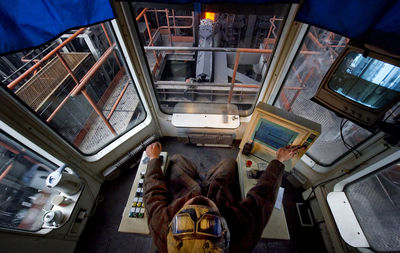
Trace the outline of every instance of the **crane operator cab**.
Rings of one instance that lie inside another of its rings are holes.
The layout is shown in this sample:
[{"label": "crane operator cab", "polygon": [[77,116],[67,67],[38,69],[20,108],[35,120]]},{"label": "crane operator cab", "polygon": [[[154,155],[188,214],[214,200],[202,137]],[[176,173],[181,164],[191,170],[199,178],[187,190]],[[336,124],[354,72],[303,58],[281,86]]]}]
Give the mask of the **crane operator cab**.
[{"label": "crane operator cab", "polygon": [[[321,132],[321,125],[294,114],[272,106],[260,101],[256,107],[249,124],[245,131],[237,158],[239,182],[241,190],[242,198],[244,198],[246,194],[257,182],[262,173],[267,167],[269,162],[275,159],[277,150],[288,145],[299,145],[305,148],[299,150],[298,154],[290,160],[284,162],[286,171],[290,171],[315,141]],[[149,160],[145,152],[143,152],[139,167],[127,202],[123,213],[119,229],[120,232],[135,233],[147,235],[149,231],[147,220],[147,215],[144,210],[143,203],[143,179],[146,172],[147,164]],[[283,208],[274,208],[269,221],[263,231],[262,238],[290,240],[290,237]],[[163,159],[162,170],[165,174],[168,166],[168,154],[164,151],[162,154]],[[278,194],[283,196],[283,187]],[[281,202],[282,199],[276,202]]]},{"label": "crane operator cab", "polygon": [[[42,1],[0,1],[0,36],[0,213],[0,236],[1,252],[48,253],[56,247],[67,253],[93,252],[95,246],[111,250],[122,247],[149,252],[148,202],[144,203],[146,170],[150,160],[144,151],[150,144],[159,140],[163,147],[160,157],[162,172],[167,176],[175,154],[182,154],[196,165],[201,176],[226,157],[236,159],[242,200],[260,178],[281,148],[290,145],[302,146],[293,158],[284,162],[285,172],[273,210],[261,237],[275,240],[260,240],[257,249],[279,244],[280,252],[324,252],[313,247],[318,245],[330,252],[400,252],[400,42],[400,1],[274,0],[230,1],[135,0],[53,1],[49,6]],[[90,246],[86,241],[88,233],[95,237]],[[130,242],[124,233],[137,234]],[[249,224],[261,224],[257,218]]]}]

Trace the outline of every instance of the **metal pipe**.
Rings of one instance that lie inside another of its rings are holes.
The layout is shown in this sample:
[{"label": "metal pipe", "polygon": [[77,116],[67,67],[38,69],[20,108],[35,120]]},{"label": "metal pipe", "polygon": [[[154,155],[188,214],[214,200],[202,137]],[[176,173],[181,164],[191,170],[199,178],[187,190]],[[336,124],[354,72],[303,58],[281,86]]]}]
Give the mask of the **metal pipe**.
[{"label": "metal pipe", "polygon": [[[147,32],[148,30],[149,41],[149,45],[153,46],[154,45],[153,42],[153,36],[152,36],[149,24],[147,17],[147,16],[148,15],[144,14],[144,18],[146,26]],[[157,54],[156,51],[153,50],[153,54],[155,58],[157,58]]]},{"label": "metal pipe", "polygon": [[192,19],[192,16],[175,16],[175,18],[189,19]]},{"label": "metal pipe", "polygon": [[[2,141],[0,141],[0,145],[11,152],[17,155],[24,151],[23,150],[19,150],[11,145]],[[23,155],[23,158],[29,161],[34,164],[40,164],[40,162],[27,155]]]},{"label": "metal pipe", "polygon": [[84,88],[81,92],[88,101],[92,107],[104,122],[106,125],[115,136],[117,136],[117,134],[116,132],[107,119],[100,110],[85,89]]},{"label": "metal pipe", "polygon": [[[188,29],[192,28],[192,25],[188,26],[169,26],[169,28],[173,28],[176,29],[174,28],[184,29]],[[160,26],[160,29],[168,29],[168,26]]]},{"label": "metal pipe", "polygon": [[80,83],[76,77],[73,72],[69,67],[68,65],[59,53],[57,51],[56,55],[60,58],[59,59],[69,73],[76,84],[72,90],[69,93],[63,100],[55,109],[51,114],[46,120],[47,123],[49,123],[55,116],[61,108],[69,99],[74,90],[79,84]]},{"label": "metal pipe", "polygon": [[[163,94],[191,94],[204,95],[221,96],[225,96],[227,95],[223,93],[219,93],[203,92],[198,91],[190,90],[185,92],[173,91],[158,91],[158,93]],[[252,97],[257,93],[255,92],[252,94],[248,93],[244,94],[233,94],[232,96]]]},{"label": "metal pipe", "polygon": [[327,46],[322,45],[316,37],[310,32],[309,31],[308,36],[317,46],[321,48],[325,48]]},{"label": "metal pipe", "polygon": [[217,47],[213,48],[190,47],[171,47],[155,46],[153,47],[144,47],[145,50],[166,51],[204,51],[225,52],[238,52],[261,53],[272,53],[272,49],[255,49],[235,48],[221,48]]},{"label": "metal pipe", "polygon": [[68,65],[67,63],[59,52],[56,52],[56,54],[62,64],[66,69],[68,73],[69,73],[76,84],[79,85],[79,82],[75,75]]},{"label": "metal pipe", "polygon": [[[232,84],[230,83],[211,83],[213,82],[205,83],[204,82],[202,83],[198,82],[188,83],[184,81],[155,81],[154,84],[157,85],[172,85],[191,86],[200,86],[198,87],[204,86],[223,87],[231,87]],[[254,84],[235,84],[235,87],[246,88],[260,88],[260,85]]]},{"label": "metal pipe", "polygon": [[174,29],[174,33],[176,37],[177,34],[175,26],[176,27],[175,13],[174,9],[172,9],[173,21]]},{"label": "metal pipe", "polygon": [[[16,70],[11,74],[5,78],[4,77],[3,82],[5,82],[9,79],[14,75],[24,68],[29,64],[31,63],[29,62],[26,63]],[[35,60],[37,58],[43,53],[47,51],[56,44],[56,41],[51,44],[51,45],[46,48],[41,52],[37,55],[32,58],[31,61]]]},{"label": "metal pipe", "polygon": [[138,16],[136,17],[136,21],[139,21],[142,16],[148,11],[148,8],[144,8]]},{"label": "metal pipe", "polygon": [[124,87],[116,101],[111,110],[108,116],[107,115],[107,120],[109,120],[116,109],[121,100],[127,89],[129,85],[129,81],[127,81]]},{"label": "metal pipe", "polygon": [[14,163],[12,161],[2,173],[0,176],[0,181],[4,178],[5,178],[8,173],[12,168]]},{"label": "metal pipe", "polygon": [[[112,43],[109,36],[105,26],[104,23],[101,23],[102,28],[106,36],[106,38],[110,47],[112,46]],[[113,51],[113,54],[116,61],[119,67],[121,68],[121,64],[119,60],[115,51]]]},{"label": "metal pipe", "polygon": [[151,10],[147,10],[147,12],[164,12],[165,14],[165,10],[149,9]]},{"label": "metal pipe", "polygon": [[150,40],[149,45],[152,45],[151,41],[152,37],[151,31],[150,28],[147,17],[144,13],[144,17],[146,28],[148,33],[149,39]]},{"label": "metal pipe", "polygon": [[79,86],[75,87],[72,92],[71,96],[75,96],[79,93],[89,80],[96,72],[102,65],[107,59],[112,52],[114,48],[116,45],[116,43],[115,43],[110,47],[109,47],[99,59],[91,68],[80,81]]},{"label": "metal pipe", "polygon": [[[240,48],[221,48],[217,47],[213,48],[188,47],[172,47],[158,46],[150,47],[148,46],[143,48],[146,50],[165,51],[203,51],[224,52],[237,52],[237,51],[245,53],[263,53],[270,54],[272,53],[272,49],[262,49]],[[322,54],[322,52],[312,51],[302,50],[304,51],[300,51],[301,54],[310,55],[315,55]]]},{"label": "metal pipe", "polygon": [[168,11],[169,13],[168,9],[165,9],[167,22],[169,37],[170,46],[172,46],[172,39],[169,20],[169,15]]},{"label": "metal pipe", "polygon": [[17,85],[24,79],[32,72],[39,67],[42,63],[46,61],[53,55],[57,52],[63,47],[76,37],[86,29],[85,27],[80,29],[62,43],[60,44],[48,54],[45,56],[38,62],[9,84],[8,83],[7,88],[12,89]]},{"label": "metal pipe", "polygon": [[196,32],[195,34],[195,28],[194,24],[195,22],[195,18],[194,11],[192,11],[192,18],[191,16],[192,22],[192,35],[194,39],[195,37]]},{"label": "metal pipe", "polygon": [[157,27],[158,29],[160,26],[158,16],[158,12],[155,12],[155,15]]},{"label": "metal pipe", "polygon": [[237,51],[236,54],[235,59],[235,63],[232,77],[231,84],[232,84],[229,92],[228,103],[229,104],[231,103],[232,97],[235,81],[237,71],[239,63],[240,53],[240,51]]}]

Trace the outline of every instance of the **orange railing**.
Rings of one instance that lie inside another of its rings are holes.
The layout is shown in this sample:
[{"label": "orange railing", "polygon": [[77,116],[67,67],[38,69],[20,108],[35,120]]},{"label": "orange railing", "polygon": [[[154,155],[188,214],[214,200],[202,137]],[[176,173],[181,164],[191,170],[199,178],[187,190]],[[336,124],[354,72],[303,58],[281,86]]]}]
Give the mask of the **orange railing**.
[{"label": "orange railing", "polygon": [[[176,29],[192,29],[193,35],[191,38],[194,39],[194,35],[195,31],[194,26],[194,11],[191,16],[176,16],[173,9],[172,12],[173,25],[170,24],[170,17],[168,9],[163,9],[161,10],[145,8],[139,13],[136,18],[136,22],[139,22],[143,18],[145,22],[147,33],[149,38],[149,42],[147,43],[147,47],[151,47],[154,46],[154,40],[158,34],[160,34],[162,29],[167,29],[168,33],[169,43],[171,47],[173,42],[177,35]],[[161,58],[162,60],[162,55],[157,52],[153,50],[153,54],[156,61],[152,71],[153,75],[160,66]],[[147,13],[154,13],[157,27],[153,33],[148,20]],[[176,26],[176,19],[191,19],[192,21],[191,25],[187,26]],[[160,26],[159,20],[158,13],[165,13],[166,23],[167,21],[167,26]],[[174,29],[175,36],[172,36],[171,29]]]},{"label": "orange railing", "polygon": [[[110,118],[121,99],[118,99],[113,106],[113,109],[106,118],[99,107],[87,92],[85,88],[89,81],[103,64],[104,64],[112,53],[116,62],[120,68],[120,72],[125,70],[121,64],[115,51],[116,44],[111,42],[109,35],[104,24],[101,24],[109,45],[109,47],[97,61],[89,70],[81,80],[78,80],[76,76],[68,65],[65,60],[59,52],[61,49],[83,32],[84,32],[86,28],[81,28],[46,55],[34,64],[34,65],[13,81],[6,86],[11,90],[13,89],[25,79],[32,74],[36,74],[36,70],[42,66],[45,62],[55,55],[62,64],[75,83],[74,87],[71,91],[56,108],[46,120],[46,122],[50,122],[71,97],[81,94],[83,95],[98,115],[104,122],[111,132],[115,135],[117,135],[116,131],[111,125],[109,121]],[[123,95],[127,87],[127,83],[121,95]]]}]

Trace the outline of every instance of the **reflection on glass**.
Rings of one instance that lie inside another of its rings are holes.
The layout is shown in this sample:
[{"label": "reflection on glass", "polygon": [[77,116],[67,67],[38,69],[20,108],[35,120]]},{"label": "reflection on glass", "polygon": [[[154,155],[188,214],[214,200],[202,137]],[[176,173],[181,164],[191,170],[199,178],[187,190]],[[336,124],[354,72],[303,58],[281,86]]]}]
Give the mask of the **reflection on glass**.
[{"label": "reflection on glass", "polygon": [[400,224],[400,164],[397,163],[382,169],[358,180],[346,186],[344,190],[360,225],[372,249],[376,252],[400,252],[400,232],[399,228]]},{"label": "reflection on glass", "polygon": [[348,151],[341,138],[340,128],[346,142],[351,146],[355,146],[367,138],[371,133],[351,122],[348,122],[341,127],[341,119],[334,113],[310,100],[314,95],[318,88],[323,78],[337,57],[347,44],[347,38],[328,31],[314,27],[310,27],[306,36],[288,73],[278,97],[274,105],[321,124],[322,128],[321,134],[316,141],[310,148],[307,153],[313,160],[323,165],[329,165],[342,155]]},{"label": "reflection on glass", "polygon": [[23,147],[0,132],[0,227],[14,229],[19,229],[33,231],[39,230],[43,223],[42,218],[46,210],[51,210],[51,205],[50,200],[57,192],[46,187],[46,179],[49,174],[54,171],[55,167],[51,164],[29,150],[24,149]]},{"label": "reflection on glass", "polygon": [[237,106],[241,115],[246,115],[250,114],[267,71],[271,56],[276,44],[288,10],[288,5],[271,6],[265,7],[266,11],[261,15],[245,14],[245,11],[234,13],[227,9],[219,8],[220,12],[199,12],[187,9],[157,8],[144,4],[135,4],[136,8],[136,20],[146,55],[150,72],[153,77],[155,90],[161,109],[166,113],[172,114],[177,103],[216,104],[224,104],[231,103]]},{"label": "reflection on glass", "polygon": [[132,128],[144,120],[145,114],[143,107],[132,80],[123,61],[111,27],[107,22],[89,27],[69,31],[47,45],[31,50],[1,57],[0,62],[0,76],[5,89],[13,93],[39,117],[70,143],[84,153],[89,154],[97,151],[119,136]]},{"label": "reflection on glass", "polygon": [[394,99],[400,95],[400,68],[398,67],[370,57],[363,57],[362,54],[353,52],[346,55],[338,69],[334,74],[328,85],[331,89],[348,98],[356,102],[372,108],[377,109],[384,107]]}]

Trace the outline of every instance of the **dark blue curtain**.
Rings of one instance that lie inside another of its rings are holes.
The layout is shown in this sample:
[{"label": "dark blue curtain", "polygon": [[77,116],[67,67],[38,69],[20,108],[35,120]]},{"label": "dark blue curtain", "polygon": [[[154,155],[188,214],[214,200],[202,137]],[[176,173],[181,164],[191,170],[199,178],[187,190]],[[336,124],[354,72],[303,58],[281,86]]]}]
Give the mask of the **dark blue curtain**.
[{"label": "dark blue curtain", "polygon": [[[0,2],[0,54],[26,49],[38,46],[53,39],[69,29],[84,26],[114,18],[109,0],[5,0]],[[371,44],[393,53],[400,54],[400,1],[392,0],[304,0],[296,18],[299,21],[320,27],[337,33],[359,42]],[[202,0],[198,1],[186,0],[146,0],[152,2],[185,3],[193,3],[197,4],[206,3],[245,3],[250,4],[275,2],[295,3],[299,0]]]},{"label": "dark blue curtain", "polygon": [[26,49],[38,46],[52,39],[70,29],[85,26],[113,18],[114,16],[110,4],[108,0],[5,0],[1,0],[0,5],[0,54]]},{"label": "dark blue curtain", "polygon": [[305,0],[304,1],[296,17],[299,21],[326,29],[342,35],[360,43],[365,43],[373,45],[395,54],[400,54],[400,1],[396,0]]}]

